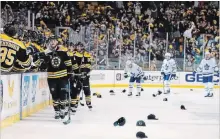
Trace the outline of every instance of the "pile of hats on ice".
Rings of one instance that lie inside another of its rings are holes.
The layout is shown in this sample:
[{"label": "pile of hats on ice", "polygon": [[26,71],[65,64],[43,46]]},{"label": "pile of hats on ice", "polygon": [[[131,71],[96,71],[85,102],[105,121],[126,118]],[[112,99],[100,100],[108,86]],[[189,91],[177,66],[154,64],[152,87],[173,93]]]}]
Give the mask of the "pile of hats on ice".
[{"label": "pile of hats on ice", "polygon": [[[113,125],[116,126],[124,126],[126,122],[126,119],[123,117],[120,118],[116,121],[115,121]],[[136,133],[136,137],[139,138],[148,138],[145,134],[144,132],[140,131]],[[149,114],[151,115],[148,115],[147,119],[150,120],[160,120],[153,114]],[[136,126],[146,126],[145,122],[143,120],[139,120],[138,122],[137,120]]]}]

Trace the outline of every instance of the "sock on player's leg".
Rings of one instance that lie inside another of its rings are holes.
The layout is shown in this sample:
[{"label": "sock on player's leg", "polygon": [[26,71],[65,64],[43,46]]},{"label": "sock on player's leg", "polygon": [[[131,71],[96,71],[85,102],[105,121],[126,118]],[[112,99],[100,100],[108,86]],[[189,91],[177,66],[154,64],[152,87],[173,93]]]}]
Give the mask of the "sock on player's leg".
[{"label": "sock on player's leg", "polygon": [[71,112],[73,115],[76,111],[76,107],[77,99],[71,99]]},{"label": "sock on player's leg", "polygon": [[131,82],[129,84],[129,92],[128,96],[131,96],[132,94],[133,88],[133,84],[135,83]]},{"label": "sock on player's leg", "polygon": [[212,82],[209,82],[208,84],[209,96],[209,97],[213,97],[213,88],[214,86]]},{"label": "sock on player's leg", "polygon": [[166,80],[164,81],[165,89],[165,94],[171,93],[170,92],[170,81]]},{"label": "sock on player's leg", "polygon": [[85,97],[86,103],[89,109],[93,108],[92,107],[91,102],[91,96],[87,96]]},{"label": "sock on player's leg", "polygon": [[208,97],[210,95],[209,92],[209,88],[208,83],[205,83],[204,92],[205,90],[205,97]]},{"label": "sock on player's leg", "polygon": [[139,83],[137,83],[137,92],[136,96],[140,96],[141,88],[141,84]]}]

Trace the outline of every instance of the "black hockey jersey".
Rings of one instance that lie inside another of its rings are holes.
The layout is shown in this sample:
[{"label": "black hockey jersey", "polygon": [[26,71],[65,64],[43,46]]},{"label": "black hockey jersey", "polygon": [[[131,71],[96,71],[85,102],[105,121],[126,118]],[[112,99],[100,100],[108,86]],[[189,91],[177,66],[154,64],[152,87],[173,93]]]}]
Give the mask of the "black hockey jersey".
[{"label": "black hockey jersey", "polygon": [[[0,49],[1,50],[0,55],[1,56],[0,59],[1,64],[0,68],[2,72],[11,72],[13,68],[16,71],[24,71],[30,67],[31,65],[31,56],[26,54],[26,48],[24,44],[20,41],[11,37],[10,37],[5,34],[1,34],[0,37],[1,38],[0,43],[1,48]],[[20,66],[20,69],[15,69],[17,68],[13,66],[16,64]]]},{"label": "black hockey jersey", "polygon": [[58,79],[62,78],[62,79],[66,78],[67,79],[68,77],[68,73],[71,72],[72,72],[72,65],[70,57],[67,54],[67,52],[59,49],[60,50],[52,51],[47,51],[46,54],[49,59],[47,64],[48,66],[47,70],[48,74],[48,79]]},{"label": "black hockey jersey", "polygon": [[72,52],[68,52],[68,56],[71,58],[72,64],[72,68],[74,73],[79,73],[79,67],[81,63],[81,61],[82,55],[76,51]]},{"label": "black hockey jersey", "polygon": [[81,59],[80,68],[80,72],[82,72],[89,73],[91,70],[91,55],[87,52],[86,51],[81,54],[82,55]]}]

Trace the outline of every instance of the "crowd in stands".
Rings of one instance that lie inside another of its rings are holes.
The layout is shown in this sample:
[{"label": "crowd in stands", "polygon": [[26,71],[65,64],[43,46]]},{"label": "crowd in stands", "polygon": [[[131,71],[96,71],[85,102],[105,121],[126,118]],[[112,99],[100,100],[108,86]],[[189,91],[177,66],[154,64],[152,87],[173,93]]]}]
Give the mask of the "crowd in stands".
[{"label": "crowd in stands", "polygon": [[[161,62],[166,51],[171,52],[177,61],[181,70],[183,70],[183,64],[184,52],[186,53],[186,66],[190,70],[195,69],[201,61],[204,51],[211,51],[214,58],[219,59],[219,13],[218,2],[207,2],[203,1],[199,2],[195,1],[191,2],[179,2],[175,1],[171,2],[144,2],[140,1],[132,2],[81,2],[27,2],[10,2],[2,4],[2,13],[6,11],[6,15],[7,20],[12,20],[16,17],[19,22],[19,26],[27,26],[26,18],[28,10],[35,14],[35,18],[36,30],[42,34],[46,38],[53,34],[56,27],[66,27],[82,36],[80,41],[81,41],[96,59],[96,64],[101,65],[108,68],[112,63],[117,69],[119,61],[122,63],[129,58],[133,58],[140,66],[148,67],[150,61],[151,70],[156,70],[161,64]],[[60,38],[60,42],[68,47],[78,41],[75,37],[70,37],[69,31],[64,29],[59,34]],[[14,16],[12,11],[16,11],[18,14]],[[188,38],[185,41],[184,37]],[[184,47],[187,49],[184,51]]]}]

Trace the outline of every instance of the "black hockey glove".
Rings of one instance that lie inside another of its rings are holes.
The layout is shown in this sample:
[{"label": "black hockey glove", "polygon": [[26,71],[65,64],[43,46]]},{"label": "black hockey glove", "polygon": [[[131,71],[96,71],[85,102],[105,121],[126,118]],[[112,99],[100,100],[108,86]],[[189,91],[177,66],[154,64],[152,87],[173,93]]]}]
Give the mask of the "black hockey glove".
[{"label": "black hockey glove", "polygon": [[80,78],[82,79],[80,80],[85,80],[87,77],[87,73],[86,72],[82,72]]},{"label": "black hockey glove", "polygon": [[128,78],[128,74],[126,73],[124,73],[124,78]]},{"label": "black hockey glove", "polygon": [[175,78],[176,76],[176,74],[174,72],[171,76],[171,78]]},{"label": "black hockey glove", "polygon": [[196,71],[197,70],[193,71],[193,75],[194,75],[198,72]]}]

